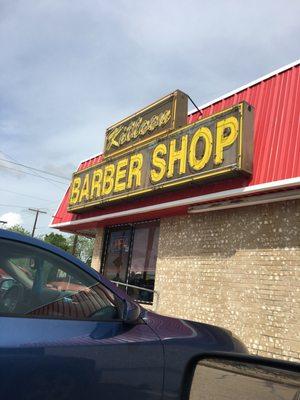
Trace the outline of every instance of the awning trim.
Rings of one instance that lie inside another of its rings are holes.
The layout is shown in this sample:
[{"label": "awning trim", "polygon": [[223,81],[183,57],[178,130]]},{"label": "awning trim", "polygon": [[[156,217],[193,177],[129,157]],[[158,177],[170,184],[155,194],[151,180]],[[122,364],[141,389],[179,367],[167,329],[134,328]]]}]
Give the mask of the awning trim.
[{"label": "awning trim", "polygon": [[292,178],[270,182],[244,187],[233,189],[187,198],[142,207],[106,214],[83,219],[48,225],[51,228],[65,228],[73,226],[77,226],[88,223],[99,222],[110,219],[119,218],[128,216],[178,207],[183,206],[188,206],[196,204],[202,204],[208,202],[227,199],[231,197],[236,197],[255,194],[267,191],[280,190],[288,189],[288,188],[300,186],[300,176],[298,177]]}]

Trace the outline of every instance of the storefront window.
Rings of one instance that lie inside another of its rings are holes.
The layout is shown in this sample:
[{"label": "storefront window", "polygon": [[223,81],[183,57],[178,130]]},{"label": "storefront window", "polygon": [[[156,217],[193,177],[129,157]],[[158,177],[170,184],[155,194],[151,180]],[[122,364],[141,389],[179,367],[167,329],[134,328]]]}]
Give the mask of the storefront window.
[{"label": "storefront window", "polygon": [[140,223],[129,226],[116,227],[107,229],[106,235],[102,273],[109,279],[119,282],[131,285],[136,287],[124,287],[129,295],[140,302],[151,303],[153,300],[153,292],[138,288],[153,290],[154,288],[155,273],[157,254],[159,231],[159,221],[149,221],[151,222]]},{"label": "storefront window", "polygon": [[116,281],[125,283],[127,279],[127,272],[129,257],[129,250],[132,232],[131,233],[131,228],[116,228],[108,231],[107,234],[106,253],[105,262],[104,274],[108,279]]}]

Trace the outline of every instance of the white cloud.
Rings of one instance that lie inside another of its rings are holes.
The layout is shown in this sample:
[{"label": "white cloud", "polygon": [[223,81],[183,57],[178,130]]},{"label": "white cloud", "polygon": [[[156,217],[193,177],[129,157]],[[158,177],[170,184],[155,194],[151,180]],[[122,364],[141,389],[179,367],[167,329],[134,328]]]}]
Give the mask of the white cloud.
[{"label": "white cloud", "polygon": [[20,214],[12,212],[8,212],[1,215],[0,218],[1,221],[6,221],[5,227],[9,227],[8,228],[15,225],[21,225],[23,222],[23,220]]}]

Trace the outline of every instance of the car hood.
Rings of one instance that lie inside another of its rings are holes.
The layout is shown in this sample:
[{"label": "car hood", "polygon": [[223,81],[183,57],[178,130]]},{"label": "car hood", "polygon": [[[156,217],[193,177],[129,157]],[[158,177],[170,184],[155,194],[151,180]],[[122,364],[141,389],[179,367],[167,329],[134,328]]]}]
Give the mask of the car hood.
[{"label": "car hood", "polygon": [[198,322],[164,316],[155,313],[150,311],[145,311],[142,318],[164,343],[165,344],[180,344],[186,346],[196,346],[199,351],[209,352],[212,351],[232,351],[242,353],[248,353],[246,346],[230,331],[224,328]]}]

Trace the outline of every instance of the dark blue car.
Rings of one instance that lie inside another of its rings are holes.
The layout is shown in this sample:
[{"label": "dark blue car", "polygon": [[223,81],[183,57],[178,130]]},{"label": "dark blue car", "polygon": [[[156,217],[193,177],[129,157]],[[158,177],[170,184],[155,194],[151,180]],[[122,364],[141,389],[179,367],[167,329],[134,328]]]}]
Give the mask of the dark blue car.
[{"label": "dark blue car", "polygon": [[142,308],[112,283],[71,255],[44,242],[0,229],[0,389],[1,399],[34,399],[38,400],[83,399],[127,399],[134,400],[183,399],[189,384],[191,363],[195,357],[209,353],[230,352],[247,353],[245,346],[228,331],[217,327],[158,315]]}]

